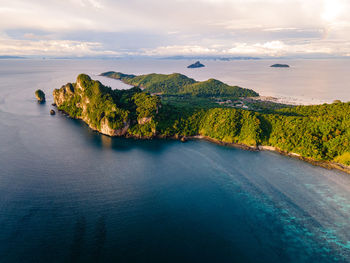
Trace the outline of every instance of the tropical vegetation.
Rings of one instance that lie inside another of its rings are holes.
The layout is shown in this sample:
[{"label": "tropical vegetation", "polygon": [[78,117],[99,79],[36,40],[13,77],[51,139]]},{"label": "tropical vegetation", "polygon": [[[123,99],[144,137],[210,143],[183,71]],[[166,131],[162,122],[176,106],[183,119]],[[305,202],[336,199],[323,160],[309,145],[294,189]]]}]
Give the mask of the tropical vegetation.
[{"label": "tropical vegetation", "polygon": [[[236,143],[256,147],[260,145],[276,147],[282,151],[291,152],[316,160],[333,161],[346,165],[350,165],[350,103],[337,102],[330,104],[307,106],[286,107],[261,111],[256,111],[220,106],[208,103],[203,94],[210,94],[216,96],[221,93],[226,95],[230,87],[218,81],[197,82],[180,74],[174,75],[163,75],[136,77],[132,75],[124,75],[123,79],[133,79],[129,82],[138,85],[128,90],[113,90],[97,81],[91,80],[89,76],[83,74],[78,76],[77,83],[68,84],[59,89],[54,91],[54,99],[59,109],[64,111],[74,118],[83,119],[91,127],[101,131],[102,124],[107,123],[110,129],[119,130],[125,128],[125,133],[120,135],[139,137],[184,137],[200,135],[226,143]],[[179,93],[187,94],[182,97],[193,103],[181,103],[171,100],[169,96],[150,94],[150,90],[154,91],[171,92],[175,90]],[[246,93],[235,93],[242,95],[251,94],[249,89]],[[120,73],[110,73],[116,76],[120,77]]]},{"label": "tropical vegetation", "polygon": [[198,97],[222,97],[222,96],[234,98],[245,97],[252,97],[259,96],[259,94],[252,90],[243,88],[236,86],[231,86],[215,79],[209,79],[209,80],[200,82],[179,73],[175,73],[167,75],[165,74],[155,74],[155,73],[137,76],[133,75],[123,74],[124,73],[110,71],[100,74],[103,76],[121,80],[128,84],[142,88],[145,92],[154,93],[165,95],[188,95]]}]

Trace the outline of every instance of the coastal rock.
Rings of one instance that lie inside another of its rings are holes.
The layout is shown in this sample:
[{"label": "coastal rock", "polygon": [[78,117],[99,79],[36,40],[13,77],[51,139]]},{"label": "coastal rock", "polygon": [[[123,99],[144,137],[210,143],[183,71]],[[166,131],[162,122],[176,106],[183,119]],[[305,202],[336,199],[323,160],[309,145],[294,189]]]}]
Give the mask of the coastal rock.
[{"label": "coastal rock", "polygon": [[46,101],[45,97],[45,93],[40,89],[39,89],[35,91],[35,96],[38,102],[40,103],[44,103]]},{"label": "coastal rock", "polygon": [[110,124],[107,118],[103,118],[101,121],[101,127],[100,132],[107,135],[112,136],[122,136],[126,135],[127,132],[129,128],[130,124],[128,123],[124,123],[124,127],[123,127],[119,129],[112,129],[110,126]]},{"label": "coastal rock", "polygon": [[144,117],[138,120],[138,124],[142,125],[147,123],[151,121],[152,119],[152,117]]},{"label": "coastal rock", "polygon": [[180,141],[181,139],[181,142],[187,142],[187,138],[185,137],[181,137]]},{"label": "coastal rock", "polygon": [[258,149],[261,150],[276,151],[276,147],[270,146],[266,146],[260,145],[259,144]]},{"label": "coastal rock", "polygon": [[199,61],[195,62],[195,63],[188,66],[187,68],[196,68],[205,67],[205,65],[201,64],[200,61]]},{"label": "coastal rock", "polygon": [[50,115],[55,115],[56,112],[52,109],[50,111]]}]

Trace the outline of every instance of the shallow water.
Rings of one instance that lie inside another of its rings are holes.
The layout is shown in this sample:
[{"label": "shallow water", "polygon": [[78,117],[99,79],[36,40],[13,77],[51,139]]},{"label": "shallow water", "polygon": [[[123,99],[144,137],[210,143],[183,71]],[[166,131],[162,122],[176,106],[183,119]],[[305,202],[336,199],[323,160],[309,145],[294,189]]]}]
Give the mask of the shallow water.
[{"label": "shallow water", "polygon": [[[181,142],[162,140],[141,141],[103,136],[92,131],[84,124],[58,114],[54,116],[49,115],[52,89],[74,80],[78,73],[97,74],[111,69],[134,73],[119,65],[120,61],[0,61],[0,262],[230,262],[350,262],[350,177],[344,173],[328,170],[270,152],[250,152],[200,141]],[[36,103],[33,94],[38,87],[47,92],[48,102],[42,106]],[[155,61],[145,62],[144,69],[154,70]]]}]

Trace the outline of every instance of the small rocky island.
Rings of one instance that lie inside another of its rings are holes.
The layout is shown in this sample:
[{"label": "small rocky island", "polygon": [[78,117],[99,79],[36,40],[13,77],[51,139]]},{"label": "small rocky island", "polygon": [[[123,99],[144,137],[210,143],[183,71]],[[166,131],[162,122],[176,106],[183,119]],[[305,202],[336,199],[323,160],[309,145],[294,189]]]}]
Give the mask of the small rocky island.
[{"label": "small rocky island", "polygon": [[199,62],[201,61],[199,61],[195,62],[195,63],[188,66],[187,68],[199,68],[204,67],[206,66],[201,63]]},{"label": "small rocky island", "polygon": [[274,64],[269,67],[283,68],[287,68],[291,67],[287,64]]},{"label": "small rocky island", "polygon": [[45,97],[45,93],[40,89],[39,89],[35,91],[35,96],[39,104],[40,103],[44,103],[46,101]]}]

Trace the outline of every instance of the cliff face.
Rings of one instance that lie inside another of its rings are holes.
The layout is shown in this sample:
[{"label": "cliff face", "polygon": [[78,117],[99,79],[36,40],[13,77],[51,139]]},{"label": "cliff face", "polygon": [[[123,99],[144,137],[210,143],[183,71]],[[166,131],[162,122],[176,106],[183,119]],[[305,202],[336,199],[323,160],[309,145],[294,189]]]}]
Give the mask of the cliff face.
[{"label": "cliff face", "polygon": [[122,136],[126,135],[130,126],[130,122],[128,121],[127,123],[123,123],[123,127],[119,129],[115,129],[111,128],[111,124],[109,123],[108,119],[104,117],[101,121],[101,125],[100,132],[107,135],[112,136]]},{"label": "cliff face", "polygon": [[155,132],[153,119],[160,105],[160,101],[158,97],[145,94],[136,88],[128,90],[113,90],[108,87],[103,86],[100,82],[92,80],[89,76],[82,74],[78,76],[76,83],[69,83],[53,91],[54,101],[58,108],[66,113],[73,118],[80,119],[87,123],[89,127],[109,136],[122,136],[129,135],[141,137],[145,134],[134,134],[136,129],[131,129],[133,124],[141,126],[146,123],[150,128],[150,132],[143,128],[142,131],[147,132],[146,136],[149,137]]},{"label": "cliff face", "polygon": [[70,96],[74,96],[74,88],[72,84],[70,83],[68,83],[60,89],[55,89],[53,93],[54,98],[54,102],[57,106],[58,107],[62,106],[64,103],[70,99]]}]

